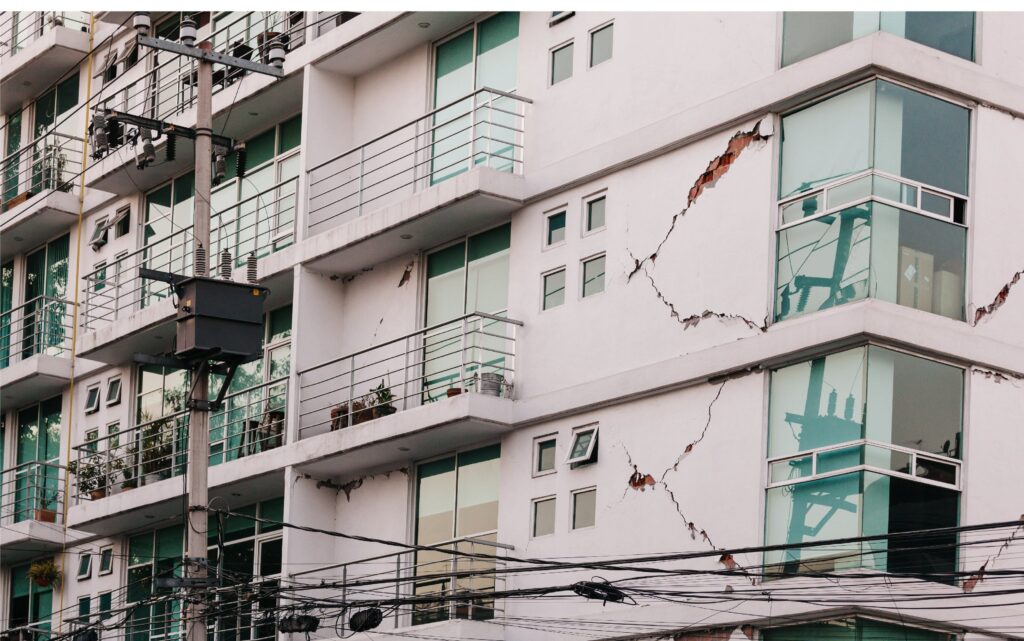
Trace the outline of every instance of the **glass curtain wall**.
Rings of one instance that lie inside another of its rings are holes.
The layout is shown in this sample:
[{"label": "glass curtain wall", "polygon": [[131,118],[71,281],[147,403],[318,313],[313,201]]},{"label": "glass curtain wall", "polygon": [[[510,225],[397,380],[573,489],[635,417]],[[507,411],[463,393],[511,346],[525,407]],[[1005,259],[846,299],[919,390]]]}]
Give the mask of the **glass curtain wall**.
[{"label": "glass curtain wall", "polygon": [[[62,397],[58,396],[18,411],[17,418],[16,466],[20,466],[15,474],[15,490],[13,512],[15,522],[34,520],[52,522],[59,507],[60,489],[60,479],[55,466],[58,462],[62,413]],[[32,463],[47,463],[53,465],[27,465]]]},{"label": "glass curtain wall", "polygon": [[0,199],[6,211],[8,201],[20,194],[20,157],[14,156],[21,147],[22,125],[22,111],[18,110],[8,115],[6,122],[6,135],[4,157],[9,159],[3,169],[4,174],[3,183],[3,192]]},{"label": "glass curtain wall", "polygon": [[10,574],[11,579],[8,606],[8,620],[9,628],[29,627],[40,632],[34,637],[38,641],[45,641],[50,638],[51,622],[53,599],[53,590],[51,586],[43,587],[38,585],[28,577],[29,564],[12,567]]},{"label": "glass curtain wall", "polygon": [[434,107],[439,108],[455,102],[434,116],[433,147],[431,162],[431,185],[469,170],[474,165],[482,164],[498,170],[511,171],[513,166],[515,117],[502,111],[515,112],[511,99],[484,94],[460,100],[478,89],[489,88],[514,94],[517,83],[517,69],[519,17],[518,12],[501,12],[475,24],[465,31],[437,45],[435,54]]},{"label": "glass curtain wall", "polygon": [[[500,445],[496,444],[419,465],[417,472],[416,503],[416,543],[420,545],[438,545],[466,537],[496,542],[500,472]],[[494,569],[494,562],[459,558],[440,552],[416,551],[416,576],[424,580],[416,582],[415,593],[421,595],[470,591],[476,592],[494,589],[494,576],[486,574],[454,579],[450,574],[460,571],[476,571]],[[413,625],[445,620],[453,617],[483,620],[493,618],[494,600],[475,597],[463,604],[447,605],[424,604],[414,607]],[[455,550],[493,553],[493,548],[474,548],[471,542],[464,541],[455,545]]]},{"label": "glass curtain wall", "polygon": [[966,217],[970,112],[965,108],[882,80],[862,84],[783,118],[780,169],[776,307],[777,321],[866,297],[874,297],[960,320],[964,318],[964,286],[966,278]]},{"label": "glass curtain wall", "polygon": [[[127,604],[136,604],[153,596],[171,594],[171,590],[155,588],[154,579],[161,577],[183,577],[184,528],[180,525],[170,527],[133,536],[128,539],[127,582],[125,590],[125,600]],[[176,599],[144,605],[137,605],[130,610],[126,624],[125,641],[173,641],[183,635],[182,612],[182,602]]]},{"label": "glass curtain wall", "polygon": [[975,13],[971,12],[784,12],[782,66],[786,66],[877,31],[887,32],[967,60],[974,60]]},{"label": "glass curtain wall", "polygon": [[[962,369],[875,346],[864,346],[772,371],[769,404],[769,472],[765,528],[767,545],[798,544],[811,541],[896,533],[930,528],[955,527],[958,523],[964,379]],[[932,581],[953,582],[956,565],[956,535],[937,535],[928,537],[806,548],[797,547],[765,553],[766,575],[772,577],[809,572],[864,568],[919,576]]]},{"label": "glass curtain wall", "polygon": [[[144,266],[150,269],[180,274],[190,274],[192,267],[193,240],[191,234],[184,231],[192,226],[194,217],[194,172],[189,172],[146,194],[144,218]],[[170,288],[163,282],[144,280],[141,286],[142,290],[141,307],[145,307],[170,295]],[[215,255],[209,254],[208,262],[216,262]]]},{"label": "glass curtain wall", "polygon": [[0,266],[0,368],[8,367],[10,360],[11,317],[10,312],[13,306],[14,263],[11,261]]},{"label": "glass curtain wall", "polygon": [[67,292],[70,233],[29,254],[26,259],[24,286],[24,298],[25,302],[22,332],[22,357],[27,358],[39,353],[58,354],[63,349],[65,336],[65,319],[66,305],[63,301]]},{"label": "glass curtain wall", "polygon": [[[429,254],[427,258],[426,327],[433,327],[469,313],[480,312],[503,316],[507,309],[509,271],[510,222]],[[462,345],[463,327],[461,321],[441,326],[426,337],[424,357],[425,369],[424,385],[426,398],[432,400],[445,395],[447,389],[460,388],[463,376],[500,368],[505,362],[501,353],[507,347],[502,337],[507,331],[506,325],[498,321],[482,321],[469,328],[473,332]],[[467,371],[461,370],[464,359]],[[495,336],[481,335],[484,331]]]}]

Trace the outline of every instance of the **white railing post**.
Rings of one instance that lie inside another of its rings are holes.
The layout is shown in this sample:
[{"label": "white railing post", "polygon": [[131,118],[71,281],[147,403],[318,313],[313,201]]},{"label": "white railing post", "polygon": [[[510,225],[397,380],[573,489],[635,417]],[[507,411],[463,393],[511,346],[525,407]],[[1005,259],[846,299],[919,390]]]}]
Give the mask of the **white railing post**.
[{"label": "white railing post", "polygon": [[467,377],[466,360],[467,336],[468,318],[464,317],[461,321],[460,350],[460,385],[465,391],[469,391],[466,383]]},{"label": "white railing post", "polygon": [[404,358],[402,393],[402,409],[404,410],[408,408],[408,399],[409,395],[408,390],[408,384],[410,364],[410,355],[411,351],[410,342],[411,337],[406,337],[404,344],[405,349]]},{"label": "white railing post", "polygon": [[364,171],[365,153],[365,145],[360,147],[359,154],[359,166],[358,189],[358,197],[357,216],[362,216],[363,194]]}]

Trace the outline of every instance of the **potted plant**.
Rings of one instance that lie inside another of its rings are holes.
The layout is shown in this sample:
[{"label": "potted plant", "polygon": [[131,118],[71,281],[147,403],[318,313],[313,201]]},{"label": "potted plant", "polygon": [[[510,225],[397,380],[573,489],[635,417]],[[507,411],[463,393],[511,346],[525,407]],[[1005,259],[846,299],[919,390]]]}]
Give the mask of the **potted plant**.
[{"label": "potted plant", "polygon": [[170,477],[173,450],[172,445],[168,437],[167,421],[158,421],[149,425],[143,434],[142,440],[141,471],[143,478],[144,484],[154,483]]},{"label": "potted plant", "polygon": [[390,389],[386,387],[383,378],[380,384],[371,390],[371,396],[369,405],[372,407],[372,413],[374,419],[393,414],[398,410],[393,404],[394,397]]},{"label": "potted plant", "polygon": [[130,444],[125,448],[123,457],[119,460],[119,464],[122,474],[123,480],[121,486],[122,491],[137,488],[139,480],[137,474],[137,448],[134,444]]},{"label": "potted plant", "polygon": [[61,569],[56,565],[52,559],[33,562],[30,566],[27,572],[27,577],[40,587],[59,587],[63,577]]},{"label": "potted plant", "polygon": [[462,393],[462,388],[455,387],[451,387],[446,390],[446,396],[449,398],[456,396]]},{"label": "potted plant", "polygon": [[42,492],[39,502],[34,510],[33,519],[38,522],[56,523],[56,510],[48,506],[56,504],[57,500],[57,492]]},{"label": "potted plant", "polygon": [[119,465],[111,461],[109,472],[97,456],[90,456],[82,460],[69,462],[68,470],[76,476],[79,494],[84,494],[88,493],[91,499],[95,500],[105,497],[110,486],[114,482],[114,477]]},{"label": "potted plant", "polygon": [[373,413],[372,409],[369,409],[370,401],[370,394],[361,399],[353,401],[352,408],[352,423],[353,425],[368,421],[373,419]]}]

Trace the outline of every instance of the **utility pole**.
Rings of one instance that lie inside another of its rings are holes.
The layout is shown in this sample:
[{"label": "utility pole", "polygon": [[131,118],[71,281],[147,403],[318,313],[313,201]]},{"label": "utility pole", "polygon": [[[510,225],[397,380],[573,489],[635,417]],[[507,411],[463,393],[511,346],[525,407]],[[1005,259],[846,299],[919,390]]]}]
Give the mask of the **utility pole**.
[{"label": "utility pole", "polygon": [[[195,147],[194,226],[193,274],[195,278],[207,278],[211,259],[211,197],[214,143],[218,144],[218,166],[230,150],[223,137],[213,134],[212,103],[213,63],[283,78],[284,44],[278,39],[266,45],[265,63],[214,52],[210,41],[203,41],[196,46],[197,24],[190,18],[182,20],[179,27],[180,42],[151,37],[149,14],[135,14],[138,44],[197,59],[196,83],[197,87],[196,126],[191,132]],[[190,394],[187,463],[187,521],[185,578],[172,583],[188,589],[190,597],[186,605],[186,641],[207,641],[205,590],[209,585],[207,558],[208,529],[207,525],[209,434],[209,412],[219,405],[238,363],[230,365],[216,402],[210,403],[209,395],[210,357],[224,354],[220,345],[191,364],[192,386]],[[118,118],[150,127],[146,119],[115,113]],[[153,123],[163,132],[181,131],[186,136],[185,128],[170,128],[164,123]],[[175,275],[165,275],[173,284]],[[247,291],[257,294],[261,293],[250,287]],[[182,347],[179,333],[179,353]]]}]

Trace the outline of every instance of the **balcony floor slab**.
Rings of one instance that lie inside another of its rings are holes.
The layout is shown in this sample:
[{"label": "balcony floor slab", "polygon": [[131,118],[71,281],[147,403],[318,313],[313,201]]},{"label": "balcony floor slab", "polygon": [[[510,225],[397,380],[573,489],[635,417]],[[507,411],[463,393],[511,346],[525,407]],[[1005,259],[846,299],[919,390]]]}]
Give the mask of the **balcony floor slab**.
[{"label": "balcony floor slab", "polygon": [[0,67],[0,113],[9,113],[58,80],[89,51],[90,39],[89,33],[66,27],[53,27],[29,43],[25,48],[6,60]]},{"label": "balcony floor slab", "polygon": [[65,544],[70,544],[88,537],[87,534],[70,529],[66,530],[62,524],[31,520],[16,523],[3,525],[3,544],[0,548],[0,563],[4,566],[25,561],[37,556],[61,550]]},{"label": "balcony floor slab", "polygon": [[[69,192],[50,190],[39,194],[22,204],[0,215],[0,233],[5,241],[0,244],[0,262],[6,262],[17,254],[23,253],[36,247],[76,224],[79,212],[79,197],[76,189]],[[87,190],[82,209],[85,213],[105,204],[114,198],[114,194],[98,190]]]}]

